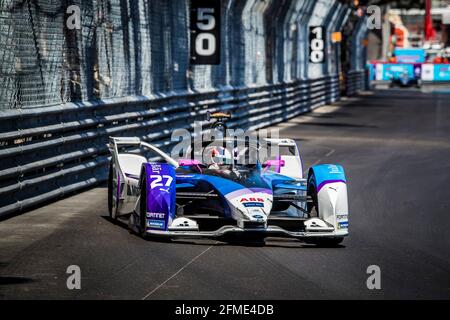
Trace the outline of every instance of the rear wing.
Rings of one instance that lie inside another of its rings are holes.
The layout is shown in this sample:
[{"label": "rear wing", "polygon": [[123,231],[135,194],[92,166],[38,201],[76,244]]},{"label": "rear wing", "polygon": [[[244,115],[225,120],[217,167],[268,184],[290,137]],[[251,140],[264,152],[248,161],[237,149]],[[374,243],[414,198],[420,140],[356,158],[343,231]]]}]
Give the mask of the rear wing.
[{"label": "rear wing", "polygon": [[263,139],[267,142],[268,145],[275,145],[279,147],[284,147],[291,148],[292,152],[288,155],[295,156],[300,156],[297,144],[293,139],[288,139],[284,138],[280,139],[270,138],[265,138],[267,139]]},{"label": "rear wing", "polygon": [[275,172],[282,174],[300,181],[303,179],[303,165],[297,144],[293,139],[281,138],[282,139],[268,138],[265,139],[268,145],[274,145],[279,148],[277,152],[278,154],[276,159],[284,161],[284,165],[276,167]]}]

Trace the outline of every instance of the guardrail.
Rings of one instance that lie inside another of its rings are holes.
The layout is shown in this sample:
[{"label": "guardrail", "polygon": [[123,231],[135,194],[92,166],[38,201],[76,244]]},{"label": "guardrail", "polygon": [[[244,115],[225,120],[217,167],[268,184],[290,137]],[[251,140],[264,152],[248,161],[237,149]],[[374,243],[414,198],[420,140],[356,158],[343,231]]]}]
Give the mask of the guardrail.
[{"label": "guardrail", "polygon": [[339,100],[339,84],[337,75],[325,78],[253,87],[232,88],[201,92],[180,92],[162,96],[142,97],[129,97],[90,102],[71,103],[55,106],[0,111],[0,217],[37,205],[45,201],[66,195],[74,191],[92,186],[106,180],[109,160],[109,152],[106,145],[110,136],[137,136],[164,149],[171,145],[170,137],[173,129],[184,128],[191,130],[193,121],[203,121],[207,110],[227,110],[233,112],[233,117],[229,127],[257,129],[281,122],[321,105]]},{"label": "guardrail", "polygon": [[365,89],[366,87],[366,73],[365,69],[360,71],[350,71],[347,73],[345,85],[346,95],[348,96],[352,96],[356,94],[360,91]]}]

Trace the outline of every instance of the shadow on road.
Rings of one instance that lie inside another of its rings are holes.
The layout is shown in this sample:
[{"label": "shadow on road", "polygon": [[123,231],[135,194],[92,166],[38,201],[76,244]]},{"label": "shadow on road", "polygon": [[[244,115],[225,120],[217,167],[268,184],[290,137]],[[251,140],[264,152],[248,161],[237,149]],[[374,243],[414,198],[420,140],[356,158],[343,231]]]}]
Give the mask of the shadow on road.
[{"label": "shadow on road", "polygon": [[3,285],[9,285],[24,284],[33,282],[36,280],[30,279],[32,278],[20,277],[16,277],[0,276],[0,286]]},{"label": "shadow on road", "polygon": [[334,127],[339,127],[358,128],[378,128],[377,126],[371,125],[354,124],[344,123],[321,122],[304,122],[300,124],[303,125],[315,126]]}]

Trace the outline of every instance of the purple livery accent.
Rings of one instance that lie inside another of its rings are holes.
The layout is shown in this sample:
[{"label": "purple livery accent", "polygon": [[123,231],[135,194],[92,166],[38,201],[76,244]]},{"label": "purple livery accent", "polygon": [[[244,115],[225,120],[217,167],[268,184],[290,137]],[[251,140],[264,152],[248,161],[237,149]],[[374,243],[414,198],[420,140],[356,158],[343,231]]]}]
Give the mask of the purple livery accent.
[{"label": "purple livery accent", "polygon": [[279,157],[278,155],[276,160],[267,160],[265,163],[265,167],[264,172],[270,168],[272,166],[276,167],[275,168],[274,172],[280,173],[281,170],[282,169],[280,168],[285,166],[285,160],[282,160],[280,156]]},{"label": "purple livery accent", "polygon": [[237,190],[229,193],[225,195],[227,199],[231,199],[237,197],[257,193],[265,193],[270,195],[274,194],[272,192],[272,190],[263,188],[242,188],[244,189]]},{"label": "purple livery accent", "polygon": [[190,166],[199,165],[201,164],[200,161],[196,160],[188,159],[183,159],[179,160],[179,165],[182,166]]},{"label": "purple livery accent", "polygon": [[202,173],[201,167],[200,166],[201,162],[197,160],[187,159],[183,159],[179,160],[179,165],[182,166],[196,166],[200,173]]},{"label": "purple livery accent", "polygon": [[279,173],[281,172],[281,167],[285,165],[283,164],[285,163],[281,164],[281,157],[279,154],[276,158],[276,159],[278,163],[277,165],[276,163],[276,172]]},{"label": "purple livery accent", "polygon": [[259,193],[266,193],[272,195],[273,193],[271,189],[263,188],[249,188],[249,190],[250,190],[254,193],[258,192]]},{"label": "purple livery accent", "polygon": [[318,192],[327,184],[334,183],[342,182],[340,183],[346,183],[346,181],[342,180],[324,180],[326,181],[322,181],[319,185],[317,189],[317,193]]},{"label": "purple livery accent", "polygon": [[166,230],[175,217],[176,211],[176,179],[175,170],[170,164],[156,163],[145,163],[144,166],[145,167],[147,196],[147,210],[146,215],[148,228],[158,230]]}]

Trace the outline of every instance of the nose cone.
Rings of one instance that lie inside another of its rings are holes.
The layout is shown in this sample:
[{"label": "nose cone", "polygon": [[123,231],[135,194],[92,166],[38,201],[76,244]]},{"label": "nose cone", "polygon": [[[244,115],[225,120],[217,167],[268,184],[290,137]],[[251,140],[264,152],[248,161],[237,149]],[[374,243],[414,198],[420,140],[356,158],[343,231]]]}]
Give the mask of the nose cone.
[{"label": "nose cone", "polygon": [[272,191],[268,189],[256,190],[247,189],[243,189],[238,191],[240,193],[230,194],[225,196],[230,206],[232,212],[233,218],[239,221],[243,219],[253,221],[266,221],[267,217],[270,213],[272,208],[272,204],[273,198]]},{"label": "nose cone", "polygon": [[246,218],[250,221],[260,222],[262,223],[267,221],[267,219],[268,215],[264,212],[262,208],[253,208],[247,210]]}]

